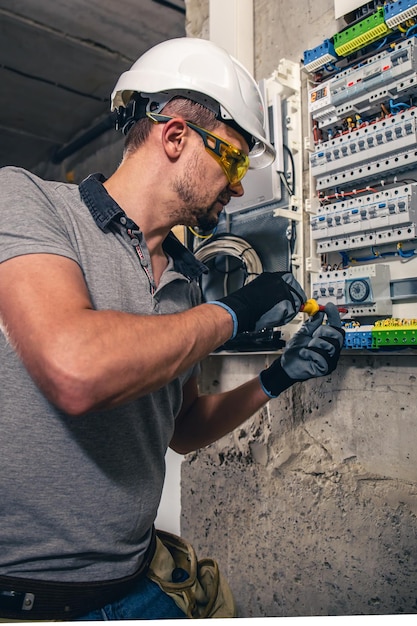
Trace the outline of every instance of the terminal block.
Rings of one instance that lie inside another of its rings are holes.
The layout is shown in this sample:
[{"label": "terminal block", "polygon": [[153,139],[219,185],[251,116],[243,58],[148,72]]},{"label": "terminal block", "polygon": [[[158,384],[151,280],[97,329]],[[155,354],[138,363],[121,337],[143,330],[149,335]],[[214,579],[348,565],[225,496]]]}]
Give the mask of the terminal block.
[{"label": "terminal block", "polygon": [[313,49],[304,51],[304,68],[309,72],[313,72],[332,62],[337,61],[338,57],[334,49],[333,43],[328,38],[321,44]]},{"label": "terminal block", "polygon": [[360,325],[358,322],[353,325],[344,325],[345,335],[343,348],[357,350],[363,349],[368,350],[394,349],[413,348],[417,348],[417,319],[408,319],[388,318],[381,320],[377,320],[374,325]]},{"label": "terminal block", "polygon": [[392,318],[385,320],[376,322],[372,330],[372,347],[378,349],[384,347],[406,347],[408,346],[417,347],[417,319],[405,320]]},{"label": "terminal block", "polygon": [[385,22],[389,28],[394,28],[399,26],[408,20],[417,16],[417,0],[397,0],[397,1],[385,4],[384,8]]},{"label": "terminal block", "polygon": [[319,128],[324,130],[334,126],[347,117],[358,115],[362,118],[368,118],[379,115],[381,111],[381,105],[391,100],[395,103],[399,98],[403,99],[409,94],[415,92],[417,81],[417,44],[415,38],[409,38],[396,43],[392,49],[384,51],[369,58],[340,72],[334,77],[321,83],[309,91],[308,107],[313,120],[318,124]]},{"label": "terminal block", "polygon": [[346,349],[372,349],[373,347],[372,331],[373,325],[364,325],[356,328],[350,328],[344,327],[345,332],[344,347]]},{"label": "terminal block", "polygon": [[341,32],[334,35],[334,45],[336,53],[340,56],[347,56],[389,34],[391,31],[390,27],[386,24],[384,10],[382,6],[373,14]]},{"label": "terminal block", "polygon": [[417,0],[393,0],[385,3],[383,7],[379,7],[373,14],[337,33],[330,39],[325,39],[323,43],[312,49],[305,50],[303,56],[304,68],[309,72],[315,72],[324,68],[328,64],[333,64],[357,51],[390,34],[396,29],[402,30],[410,25],[410,21],[417,17]]},{"label": "terminal block", "polygon": [[316,251],[320,254],[336,251],[356,249],[364,247],[411,240],[417,238],[417,183],[393,188],[380,192],[347,198],[335,203],[320,207],[317,213],[310,220],[312,239],[316,241]]}]

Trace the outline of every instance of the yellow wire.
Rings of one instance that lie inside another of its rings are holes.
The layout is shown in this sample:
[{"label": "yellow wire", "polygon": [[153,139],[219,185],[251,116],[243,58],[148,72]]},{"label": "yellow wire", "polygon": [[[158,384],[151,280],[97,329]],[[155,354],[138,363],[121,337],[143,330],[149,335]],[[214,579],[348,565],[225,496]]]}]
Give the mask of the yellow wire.
[{"label": "yellow wire", "polygon": [[195,231],[192,227],[188,226],[188,228],[193,235],[198,238],[203,239],[208,239],[212,237],[214,233],[210,233],[209,235],[201,235]]}]

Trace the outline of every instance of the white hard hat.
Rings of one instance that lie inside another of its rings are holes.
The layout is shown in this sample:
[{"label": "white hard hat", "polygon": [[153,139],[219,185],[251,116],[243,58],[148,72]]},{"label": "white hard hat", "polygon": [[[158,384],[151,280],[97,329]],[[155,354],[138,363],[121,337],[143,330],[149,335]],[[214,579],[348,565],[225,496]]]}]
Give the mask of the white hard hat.
[{"label": "white hard hat", "polygon": [[136,92],[147,97],[156,96],[160,104],[159,111],[171,99],[177,95],[181,95],[204,105],[215,112],[219,120],[231,125],[243,132],[243,137],[251,137],[250,166],[255,169],[271,164],[275,158],[275,150],[267,139],[264,126],[265,118],[264,104],[257,83],[243,65],[222,49],[209,40],[183,37],[165,41],[148,50],[133,64],[131,68],[120,76],[111,96],[111,110],[126,107]]}]

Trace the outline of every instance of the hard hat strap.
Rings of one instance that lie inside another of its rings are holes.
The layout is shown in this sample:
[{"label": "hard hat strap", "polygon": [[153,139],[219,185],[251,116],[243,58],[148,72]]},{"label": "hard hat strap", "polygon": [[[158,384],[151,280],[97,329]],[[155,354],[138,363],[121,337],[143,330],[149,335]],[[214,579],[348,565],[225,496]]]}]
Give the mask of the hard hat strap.
[{"label": "hard hat strap", "polygon": [[[146,101],[137,94],[134,95],[125,107],[121,106],[116,109],[116,117],[115,126],[116,130],[121,130],[125,136],[136,122],[138,120],[146,117]],[[135,97],[137,95],[140,97]]]}]

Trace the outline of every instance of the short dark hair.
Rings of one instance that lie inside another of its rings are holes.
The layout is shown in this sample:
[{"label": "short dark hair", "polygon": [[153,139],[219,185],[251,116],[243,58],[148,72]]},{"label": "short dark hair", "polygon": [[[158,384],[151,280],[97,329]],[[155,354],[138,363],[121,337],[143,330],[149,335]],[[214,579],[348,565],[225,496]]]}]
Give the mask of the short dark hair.
[{"label": "short dark hair", "polygon": [[[211,131],[215,130],[220,124],[214,113],[205,107],[197,103],[182,97],[178,96],[169,101],[165,107],[160,112],[166,115],[177,115],[199,126]],[[138,148],[145,142],[149,135],[154,122],[147,117],[137,121],[129,131],[126,137],[124,147],[124,155],[134,152]]]}]

